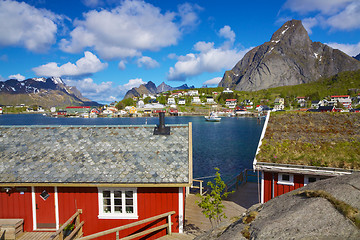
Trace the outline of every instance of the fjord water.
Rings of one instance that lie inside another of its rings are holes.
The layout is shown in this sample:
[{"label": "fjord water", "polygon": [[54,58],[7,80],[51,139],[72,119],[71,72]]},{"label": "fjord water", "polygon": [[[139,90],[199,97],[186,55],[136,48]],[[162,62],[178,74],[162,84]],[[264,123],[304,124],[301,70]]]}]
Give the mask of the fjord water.
[{"label": "fjord water", "polygon": [[[222,118],[220,122],[205,122],[204,117],[192,116],[185,116],[181,117],[165,117],[166,124],[186,124],[189,122],[193,122],[193,172],[194,178],[212,176],[215,172],[214,168],[218,167],[225,181],[239,174],[243,169],[252,167],[252,162],[254,158],[261,133],[263,125],[263,121],[258,125],[257,119],[248,117],[240,118]],[[40,114],[8,114],[4,115],[0,115],[0,125],[133,125],[158,124],[159,121],[157,117],[138,118],[93,118],[89,119],[79,118],[55,118],[44,116]]]}]

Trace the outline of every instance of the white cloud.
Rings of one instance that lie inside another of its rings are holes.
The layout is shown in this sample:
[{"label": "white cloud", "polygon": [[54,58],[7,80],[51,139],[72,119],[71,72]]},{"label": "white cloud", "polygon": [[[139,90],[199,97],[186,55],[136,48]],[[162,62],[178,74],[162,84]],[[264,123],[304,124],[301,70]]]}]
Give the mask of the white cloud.
[{"label": "white cloud", "polygon": [[62,39],[60,46],[63,51],[74,53],[78,52],[87,47],[93,47],[102,58],[109,59],[124,58],[128,57],[141,56],[142,51],[148,50],[155,51],[161,48],[177,44],[178,39],[182,36],[178,26],[175,22],[175,18],[176,14],[172,12],[161,13],[160,9],[148,3],[141,1],[125,0],[117,7],[109,11],[104,9],[99,11],[94,10],[84,14],[84,20],[78,20],[74,22],[76,27],[70,34],[71,40]]},{"label": "white cloud", "polygon": [[357,1],[347,5],[345,9],[339,13],[327,19],[327,24],[333,28],[334,29],[349,30],[356,29],[360,29],[360,1]]},{"label": "white cloud", "polygon": [[10,79],[16,79],[20,81],[21,81],[25,80],[25,76],[23,76],[20,74],[14,74],[16,75],[11,75],[7,78]]},{"label": "white cloud", "polygon": [[203,85],[212,85],[210,86],[214,85],[218,85],[222,78],[223,77],[215,77],[215,78],[208,80],[203,83]]},{"label": "white cloud", "polygon": [[199,24],[200,22],[199,17],[198,19],[197,11],[199,11],[203,9],[199,6],[195,4],[196,5],[192,5],[188,3],[185,3],[178,6],[178,10],[180,18],[181,18],[180,27],[184,28],[185,27],[189,27],[191,28]]},{"label": "white cloud", "polygon": [[37,9],[23,2],[9,1],[0,1],[0,46],[15,46],[24,47],[29,50],[35,52],[42,52],[47,50],[51,45],[55,43],[57,30],[58,30],[56,22],[60,21],[64,18],[47,10],[41,9]]},{"label": "white cloud", "polygon": [[288,0],[283,7],[292,11],[305,15],[305,14],[316,13],[316,17],[308,18],[303,19],[304,25],[309,32],[311,32],[311,27],[318,25],[330,28],[334,30],[352,30],[360,28],[360,0]]},{"label": "white cloud", "polygon": [[139,67],[144,67],[148,69],[159,67],[159,63],[155,60],[150,57],[146,56],[144,56],[140,58],[137,61],[138,68]]},{"label": "white cloud", "polygon": [[122,70],[125,70],[126,68],[126,62],[127,64],[126,60],[121,60],[118,65],[118,68]]},{"label": "white cloud", "polygon": [[106,63],[102,63],[95,55],[88,51],[84,52],[84,57],[79,59],[75,64],[69,62],[60,66],[55,62],[51,62],[41,66],[33,68],[33,71],[39,76],[52,76],[56,77],[67,76],[76,76],[92,74],[104,69],[109,65]]},{"label": "white cloud", "polygon": [[219,34],[221,36],[225,38],[230,39],[228,40],[232,43],[234,43],[235,39],[235,33],[231,30],[230,26],[227,25],[225,26],[224,27],[220,29]]},{"label": "white cloud", "polygon": [[305,14],[311,12],[320,12],[323,14],[330,15],[335,13],[339,11],[343,8],[348,4],[352,2],[356,2],[358,0],[287,0],[287,1],[284,5],[284,7],[289,9],[295,12],[300,12],[298,13]]},{"label": "white cloud", "polygon": [[[232,45],[227,41],[223,43],[223,45],[218,48],[214,47],[214,42],[205,42],[199,41],[194,46],[194,50],[200,53],[190,53],[184,56],[179,56],[176,63],[174,67],[170,67],[167,78],[170,80],[178,80],[182,81],[186,80],[186,78],[202,74],[204,72],[215,72],[220,71],[224,69],[228,69],[233,67],[250,49],[240,50],[235,48],[231,48]],[[235,34],[233,35],[230,27],[225,26],[221,32],[222,36],[226,36],[230,40],[234,37],[235,39]]]},{"label": "white cloud", "polygon": [[100,6],[101,6],[105,3],[101,0],[82,0],[83,4],[88,7],[94,8]]},{"label": "white cloud", "polygon": [[359,54],[360,52],[360,42],[356,44],[349,44],[331,43],[326,43],[326,44],[335,49],[338,49],[342,51],[350,56],[355,56]]},{"label": "white cloud", "polygon": [[129,82],[123,85],[115,85],[112,81],[97,83],[96,84],[92,78],[87,78],[80,80],[74,80],[64,79],[65,83],[69,86],[75,86],[82,94],[85,97],[97,102],[106,103],[111,102],[116,100],[121,101],[127,91],[134,87],[137,87],[144,83],[141,78],[134,79],[130,79]]}]

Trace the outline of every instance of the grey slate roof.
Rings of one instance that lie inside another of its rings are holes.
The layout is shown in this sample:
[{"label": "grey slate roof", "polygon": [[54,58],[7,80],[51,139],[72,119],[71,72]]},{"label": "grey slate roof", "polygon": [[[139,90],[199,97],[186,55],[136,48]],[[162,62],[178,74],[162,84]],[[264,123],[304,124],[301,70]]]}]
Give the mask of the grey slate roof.
[{"label": "grey slate roof", "polygon": [[189,183],[189,125],[181,125],[171,126],[171,136],[152,135],[155,125],[146,126],[22,126],[0,127],[0,183],[97,183],[102,184],[151,183]]}]

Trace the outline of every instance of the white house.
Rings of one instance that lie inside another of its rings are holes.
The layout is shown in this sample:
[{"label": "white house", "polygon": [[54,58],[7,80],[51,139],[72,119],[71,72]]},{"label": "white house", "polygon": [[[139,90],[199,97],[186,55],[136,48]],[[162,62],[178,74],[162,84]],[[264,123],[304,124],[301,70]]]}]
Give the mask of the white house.
[{"label": "white house", "polygon": [[233,93],[233,90],[232,90],[228,88],[227,88],[223,90],[223,93]]},{"label": "white house", "polygon": [[192,103],[195,104],[200,104],[201,102],[200,98],[196,96],[192,98]]},{"label": "white house", "polygon": [[297,101],[300,106],[300,107],[304,107],[306,103],[305,97],[297,97],[297,99],[296,97]]},{"label": "white house", "polygon": [[199,95],[198,90],[191,90],[187,92],[187,95],[194,96]]},{"label": "white house", "polygon": [[186,104],[186,100],[184,99],[179,99],[178,104],[181,105],[185,105]]},{"label": "white house", "polygon": [[50,110],[51,113],[55,113],[56,111],[56,107],[51,107]]},{"label": "white house", "polygon": [[215,101],[212,97],[208,97],[207,100],[207,104],[214,104],[215,102]]},{"label": "white house", "polygon": [[351,109],[352,99],[351,101],[350,95],[333,95],[335,96],[331,96],[331,102],[333,102],[337,103],[337,102],[341,103],[344,107],[349,109],[350,107]]},{"label": "white house", "polygon": [[168,98],[167,104],[171,105],[172,104],[176,104],[175,99],[173,98]]},{"label": "white house", "polygon": [[276,111],[283,110],[284,108],[284,98],[276,98],[274,102],[274,109],[272,110]]},{"label": "white house", "polygon": [[144,105],[144,101],[140,100],[137,102],[137,108],[143,108],[145,104]]}]

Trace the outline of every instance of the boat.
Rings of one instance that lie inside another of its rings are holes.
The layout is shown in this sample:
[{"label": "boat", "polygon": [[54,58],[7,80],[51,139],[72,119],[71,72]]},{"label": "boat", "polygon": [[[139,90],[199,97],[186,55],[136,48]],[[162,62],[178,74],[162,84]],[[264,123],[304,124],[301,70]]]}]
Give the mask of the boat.
[{"label": "boat", "polygon": [[218,115],[214,112],[211,112],[209,116],[204,116],[204,117],[206,121],[215,122],[220,122],[221,118],[217,116]]}]

